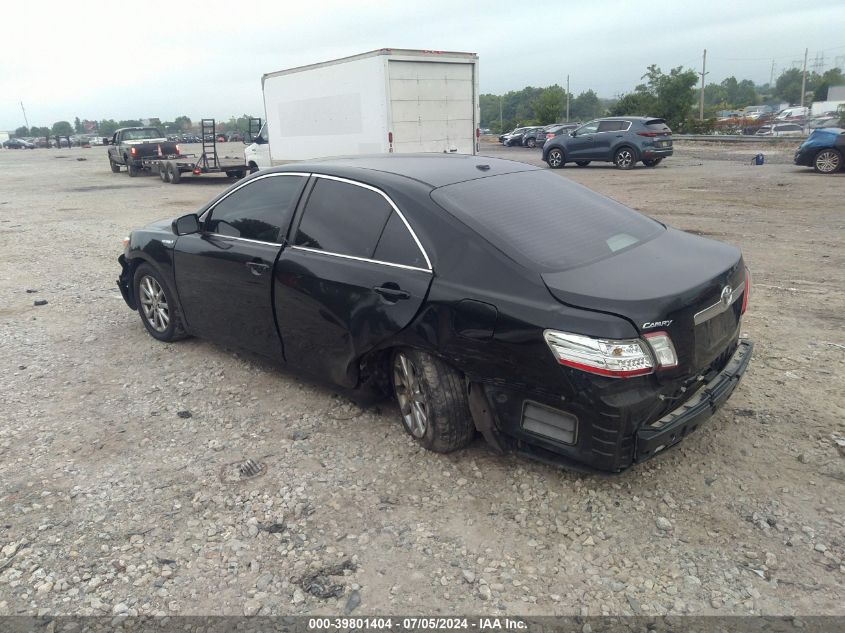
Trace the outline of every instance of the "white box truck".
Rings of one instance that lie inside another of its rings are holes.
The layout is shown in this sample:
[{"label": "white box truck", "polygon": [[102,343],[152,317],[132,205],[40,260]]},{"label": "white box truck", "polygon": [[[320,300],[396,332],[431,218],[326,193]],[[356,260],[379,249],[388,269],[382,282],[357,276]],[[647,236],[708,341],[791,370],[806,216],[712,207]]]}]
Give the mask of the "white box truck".
[{"label": "white box truck", "polygon": [[245,162],[254,171],[287,162],[320,157],[393,152],[397,153],[424,152],[475,154],[477,150],[479,119],[478,55],[471,53],[395,49],[381,49],[350,57],[266,74],[261,78],[266,122],[256,140],[244,150]]}]

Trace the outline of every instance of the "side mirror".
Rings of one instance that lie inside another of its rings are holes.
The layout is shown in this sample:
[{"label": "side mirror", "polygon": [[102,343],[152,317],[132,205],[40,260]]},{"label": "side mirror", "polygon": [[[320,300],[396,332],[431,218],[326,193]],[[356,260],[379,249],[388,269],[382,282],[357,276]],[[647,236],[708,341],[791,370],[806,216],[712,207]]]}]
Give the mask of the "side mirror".
[{"label": "side mirror", "polygon": [[569,136],[574,137],[576,137],[577,136],[576,131],[577,130],[573,130],[569,132]]},{"label": "side mirror", "polygon": [[195,214],[188,214],[175,219],[172,224],[172,230],[175,235],[179,236],[197,233],[199,230],[199,217]]}]

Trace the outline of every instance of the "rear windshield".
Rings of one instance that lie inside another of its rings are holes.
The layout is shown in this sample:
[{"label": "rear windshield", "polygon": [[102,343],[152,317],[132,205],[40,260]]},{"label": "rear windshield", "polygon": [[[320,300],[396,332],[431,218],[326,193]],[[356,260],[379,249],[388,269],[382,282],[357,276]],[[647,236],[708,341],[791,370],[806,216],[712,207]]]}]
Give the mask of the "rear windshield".
[{"label": "rear windshield", "polygon": [[159,138],[163,138],[163,136],[159,130],[154,128],[144,128],[142,129],[132,129],[124,131],[123,136],[124,140],[138,140]]},{"label": "rear windshield", "polygon": [[438,188],[431,193],[433,200],[516,261],[529,262],[544,269],[558,271],[579,266],[608,257],[653,238],[665,230],[662,225],[614,201],[560,176],[541,170],[534,170],[472,180]]},{"label": "rear windshield", "polygon": [[652,119],[645,121],[645,127],[653,131],[666,131],[671,132],[670,128],[666,124],[665,119]]}]

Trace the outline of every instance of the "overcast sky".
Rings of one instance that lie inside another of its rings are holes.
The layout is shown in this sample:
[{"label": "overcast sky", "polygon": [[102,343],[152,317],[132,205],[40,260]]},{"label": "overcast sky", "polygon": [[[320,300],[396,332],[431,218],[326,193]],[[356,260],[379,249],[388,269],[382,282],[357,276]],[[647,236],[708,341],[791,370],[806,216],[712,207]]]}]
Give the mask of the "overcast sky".
[{"label": "overcast sky", "polygon": [[845,64],[845,1],[807,3],[800,0],[710,0],[706,2],[593,0],[518,1],[405,0],[401,2],[292,0],[146,2],[29,0],[4,3],[0,63],[0,130],[11,130],[25,123],[19,102],[24,103],[30,125],[51,125],[57,120],[158,117],[168,121],[184,113],[194,120],[204,117],[223,119],[244,113],[262,116],[261,77],[264,73],[387,47],[466,51],[479,53],[481,92],[498,93],[527,86],[564,85],[568,73],[574,94],[590,88],[605,98],[633,89],[651,62],[665,70],[680,65],[700,70],[702,49],[707,48],[708,83],[731,75],[767,83],[774,58],[776,75],[802,58],[805,47],[810,48],[810,69],[823,51],[824,69]]}]

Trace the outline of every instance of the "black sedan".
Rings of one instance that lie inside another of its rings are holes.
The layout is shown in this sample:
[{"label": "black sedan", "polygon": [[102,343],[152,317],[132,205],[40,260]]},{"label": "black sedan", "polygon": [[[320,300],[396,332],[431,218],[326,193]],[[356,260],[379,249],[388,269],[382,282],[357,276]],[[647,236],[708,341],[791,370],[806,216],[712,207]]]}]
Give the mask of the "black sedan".
[{"label": "black sedan", "polygon": [[[169,342],[192,334],[260,354],[345,387],[396,396],[405,430],[425,448],[442,453],[466,446],[478,430],[497,450],[512,450],[560,463],[618,472],[671,446],[699,427],[733,392],[750,361],[752,344],[738,335],[747,304],[750,280],[740,252],[731,246],[673,229],[555,174],[523,163],[472,156],[387,155],[306,162],[263,171],[231,187],[193,214],[151,224],[127,237],[118,284],[128,305],[139,312],[144,327],[154,338]],[[523,197],[525,189],[546,191],[544,196]]]}]

